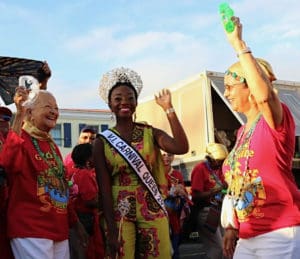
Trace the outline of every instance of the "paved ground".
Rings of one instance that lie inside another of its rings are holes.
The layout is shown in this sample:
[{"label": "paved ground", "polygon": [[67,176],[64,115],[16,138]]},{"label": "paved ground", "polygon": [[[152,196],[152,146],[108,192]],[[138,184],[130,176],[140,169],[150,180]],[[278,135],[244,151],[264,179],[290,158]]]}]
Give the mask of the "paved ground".
[{"label": "paved ground", "polygon": [[203,250],[203,244],[199,242],[187,242],[189,243],[184,243],[180,245],[180,259],[207,259],[207,258],[204,251]]}]

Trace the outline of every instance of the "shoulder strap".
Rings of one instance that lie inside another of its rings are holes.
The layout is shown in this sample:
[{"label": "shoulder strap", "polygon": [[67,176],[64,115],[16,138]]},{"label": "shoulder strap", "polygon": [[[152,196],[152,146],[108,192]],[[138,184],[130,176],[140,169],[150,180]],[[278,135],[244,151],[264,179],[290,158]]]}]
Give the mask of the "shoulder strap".
[{"label": "shoulder strap", "polygon": [[146,165],[141,155],[130,145],[123,139],[112,131],[108,129],[100,133],[110,144],[110,145],[116,149],[119,153],[127,162],[137,174],[141,180],[145,185],[152,195],[156,201],[167,215],[167,212],[164,203],[164,199],[163,199],[155,181],[152,175]]}]

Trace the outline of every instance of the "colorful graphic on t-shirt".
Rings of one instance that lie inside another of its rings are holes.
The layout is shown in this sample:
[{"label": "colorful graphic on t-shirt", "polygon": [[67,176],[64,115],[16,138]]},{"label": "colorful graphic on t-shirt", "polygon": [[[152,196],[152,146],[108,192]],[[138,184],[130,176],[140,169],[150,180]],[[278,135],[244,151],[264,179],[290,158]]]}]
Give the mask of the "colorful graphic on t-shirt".
[{"label": "colorful graphic on t-shirt", "polygon": [[[52,208],[55,208],[59,212],[66,213],[65,208],[66,210],[69,194],[69,192],[66,183],[64,179],[64,175],[59,168],[53,156],[50,152],[46,152],[47,156],[48,162],[51,167],[43,171],[39,172],[37,179],[38,194],[40,201],[45,205],[39,209],[44,211],[48,211]],[[37,155],[34,157],[38,160],[42,159]]]},{"label": "colorful graphic on t-shirt", "polygon": [[249,160],[255,155],[253,150],[250,150],[249,141],[245,142],[239,148],[235,150],[235,159],[229,162],[230,156],[225,161],[225,165],[229,165],[228,169],[225,173],[225,177],[230,186],[229,186],[231,194],[235,197],[235,201],[234,205],[240,222],[247,221],[249,216],[253,216],[257,218],[265,216],[261,213],[260,208],[265,202],[266,196],[264,187],[263,182],[260,176],[258,176],[259,172],[257,169],[249,169],[248,166]]}]

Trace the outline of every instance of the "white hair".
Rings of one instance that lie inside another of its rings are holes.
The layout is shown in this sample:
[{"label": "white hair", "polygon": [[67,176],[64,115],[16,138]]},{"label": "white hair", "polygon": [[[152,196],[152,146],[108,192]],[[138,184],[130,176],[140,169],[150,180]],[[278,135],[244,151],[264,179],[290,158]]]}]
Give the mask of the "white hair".
[{"label": "white hair", "polygon": [[34,108],[37,103],[38,97],[39,95],[44,93],[45,94],[51,95],[54,99],[55,98],[53,94],[50,92],[46,90],[37,90],[35,91],[31,91],[29,94],[28,98],[23,104],[24,107],[29,108]]}]

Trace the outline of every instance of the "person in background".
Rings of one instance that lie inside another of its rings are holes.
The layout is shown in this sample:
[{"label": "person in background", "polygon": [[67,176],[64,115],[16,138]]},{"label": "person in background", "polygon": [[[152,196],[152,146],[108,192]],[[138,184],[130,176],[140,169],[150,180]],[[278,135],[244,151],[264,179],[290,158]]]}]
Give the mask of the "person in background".
[{"label": "person in background", "polygon": [[197,216],[196,214],[197,229],[204,246],[205,251],[209,259],[222,259],[222,229],[220,225],[220,214],[223,196],[222,191],[227,187],[221,170],[223,161],[227,157],[228,153],[227,149],[224,144],[216,143],[209,143],[206,148],[206,155],[205,160],[196,165],[191,172],[191,186],[193,206],[197,207]]},{"label": "person in background", "polygon": [[[81,234],[78,231],[78,227],[76,224],[75,226],[70,228],[69,239],[69,243],[70,249],[71,259],[79,259],[84,258],[83,252],[81,246],[78,246],[78,241],[81,239],[77,236]],[[78,139],[78,144],[92,143],[96,137],[96,132],[93,127],[89,126],[86,126],[81,129]],[[66,155],[64,161],[64,165],[66,169],[66,175],[69,180],[71,178],[70,174],[72,174],[74,167],[74,163],[72,157],[72,152],[70,152],[70,153]]]},{"label": "person in background", "polygon": [[9,108],[2,106],[0,106],[0,152],[2,147],[2,146],[5,141],[6,138],[10,127],[10,121],[12,117],[12,112]]},{"label": "person in background", "polygon": [[[0,249],[2,258],[10,259],[14,257],[13,256],[10,245],[10,242],[7,236],[7,214],[8,188],[7,177],[4,168],[0,166]],[[0,154],[10,128],[10,121],[12,117],[12,111],[8,108],[0,105]]]},{"label": "person in background", "polygon": [[[96,137],[96,132],[94,128],[90,126],[85,126],[80,132],[78,139],[78,143],[76,144],[92,143]],[[74,165],[74,163],[71,156],[71,153],[70,153],[68,154],[67,154],[64,160],[64,164],[66,167],[68,172],[68,169],[73,167]]]},{"label": "person in background", "polygon": [[234,201],[233,203],[238,223],[234,226],[230,225],[226,228],[224,238],[224,254],[237,259],[264,258],[268,259],[285,258],[294,259],[299,258],[300,252],[300,193],[297,187],[292,171],[292,161],[295,149],[295,124],[292,114],[286,105],[281,102],[276,91],[273,87],[272,83],[276,78],[270,64],[265,60],[254,57],[250,49],[242,38],[242,25],[238,16],[231,18],[235,26],[232,33],[225,33],[230,44],[237,54],[239,61],[230,66],[225,73],[224,82],[225,88],[224,95],[228,100],[233,110],[245,115],[246,121],[238,131],[236,143],[223,165],[223,172],[229,185],[229,192]]},{"label": "person in background", "polygon": [[89,237],[88,244],[81,244],[80,239],[76,239],[77,245],[76,243],[79,258],[93,259],[104,258],[104,246],[103,237],[99,225],[99,218],[100,216],[98,194],[98,186],[96,180],[95,171],[92,162],[92,144],[88,143],[75,145],[71,155],[74,162],[74,167],[69,171],[72,183],[72,186],[70,190],[71,199],[74,204],[75,210],[80,221],[83,225]]},{"label": "person in background", "polygon": [[169,90],[163,89],[155,98],[156,102],[165,112],[170,125],[173,137],[161,130],[145,124],[135,122],[133,118],[137,105],[137,99],[142,87],[142,81],[139,75],[133,70],[121,67],[104,74],[100,83],[100,94],[116,117],[116,125],[109,130],[102,132],[100,138],[95,139],[93,153],[97,179],[103,199],[103,209],[107,230],[107,237],[108,252],[112,258],[159,258],[171,258],[171,246],[169,234],[168,216],[164,204],[164,197],[167,192],[167,181],[162,161],[161,150],[174,154],[182,154],[188,152],[188,140],[171,102],[171,94]]},{"label": "person in background", "polygon": [[39,84],[39,89],[42,90],[47,90],[48,84],[48,82],[51,76],[51,70],[47,62],[48,61],[44,61],[44,63],[40,70],[41,74],[40,72],[38,78]]},{"label": "person in background", "polygon": [[172,163],[174,159],[174,155],[169,153],[164,153],[162,154],[165,171],[168,181],[168,194],[165,201],[166,208],[168,212],[170,228],[171,232],[171,239],[173,251],[172,259],[179,259],[179,247],[181,239],[181,233],[184,217],[188,216],[189,208],[189,201],[188,194],[185,188],[184,184],[184,180],[181,172],[172,168]]},{"label": "person in background", "polygon": [[0,164],[7,173],[10,195],[8,200],[7,219],[7,229],[15,259],[22,259],[26,257],[39,259],[41,258],[58,259],[69,258],[68,240],[68,231],[69,225],[67,208],[68,202],[68,189],[67,182],[64,177],[64,169],[60,152],[57,146],[49,134],[50,130],[55,127],[58,116],[58,108],[54,96],[49,92],[45,90],[40,90],[28,99],[28,90],[22,87],[17,87],[14,99],[17,110],[13,124],[8,134],[0,155]]}]

